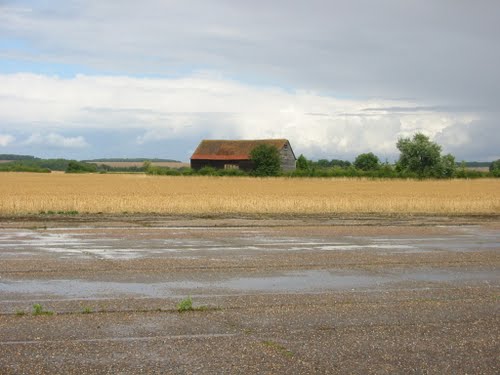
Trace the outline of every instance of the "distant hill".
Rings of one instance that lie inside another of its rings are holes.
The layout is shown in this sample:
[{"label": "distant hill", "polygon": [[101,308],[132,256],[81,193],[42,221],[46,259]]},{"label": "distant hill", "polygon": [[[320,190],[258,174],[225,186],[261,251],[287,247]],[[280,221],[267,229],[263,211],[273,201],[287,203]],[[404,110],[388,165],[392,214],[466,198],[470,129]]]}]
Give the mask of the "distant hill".
[{"label": "distant hill", "polygon": [[[471,162],[465,162],[466,167],[471,168],[488,168],[491,164],[493,162],[480,162],[475,161]],[[460,162],[457,164],[460,165]]]},{"label": "distant hill", "polygon": [[77,163],[81,166],[95,169],[96,172],[144,172],[143,165],[144,161],[151,161],[153,165],[158,166],[178,169],[179,168],[185,168],[189,167],[189,163],[184,163],[171,159],[149,158],[109,158],[88,160],[84,160],[80,162],[73,160],[60,158],[56,159],[44,159],[29,155],[0,154],[0,171],[66,171],[71,161]]},{"label": "distant hill", "polygon": [[102,158],[100,159],[82,160],[82,162],[94,163],[99,162],[99,163],[114,162],[143,162],[147,161],[156,162],[169,162],[180,163],[180,161],[171,159],[151,158]]},{"label": "distant hill", "polygon": [[10,160],[8,161],[25,160],[31,160],[40,159],[30,155],[24,155],[6,154],[0,154],[0,160],[6,160],[4,161]]}]

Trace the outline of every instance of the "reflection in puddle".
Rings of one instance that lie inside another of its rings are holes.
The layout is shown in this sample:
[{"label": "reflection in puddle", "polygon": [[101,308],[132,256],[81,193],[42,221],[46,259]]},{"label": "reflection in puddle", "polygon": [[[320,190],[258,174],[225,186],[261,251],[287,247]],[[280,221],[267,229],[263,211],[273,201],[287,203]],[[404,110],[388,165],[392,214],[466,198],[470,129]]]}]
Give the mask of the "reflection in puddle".
[{"label": "reflection in puddle", "polygon": [[379,275],[359,272],[355,273],[341,270],[307,270],[309,271],[292,272],[252,277],[240,277],[216,280],[196,280],[156,282],[151,283],[131,282],[119,282],[72,280],[51,280],[47,281],[37,280],[10,281],[3,279],[0,285],[0,293],[17,294],[25,294],[31,297],[50,296],[89,299],[111,297],[148,297],[157,298],[175,296],[182,296],[187,294],[201,295],[262,292],[273,293],[295,293],[324,292],[330,290],[355,289],[376,289],[389,283],[426,281],[427,282],[485,282],[497,285],[500,280],[500,276],[493,271],[466,271],[444,270],[421,271],[405,272],[394,271]]},{"label": "reflection in puddle", "polygon": [[[128,228],[124,231],[115,231],[103,229],[87,232],[83,229],[23,230],[4,229],[0,231],[0,258],[14,258],[19,255],[28,256],[39,256],[46,253],[61,258],[113,259],[124,260],[139,258],[164,257],[176,258],[190,255],[211,257],[210,253],[251,255],[256,252],[324,251],[377,251],[382,254],[399,253],[411,253],[437,251],[472,251],[486,249],[498,249],[500,245],[500,233],[472,226],[455,228],[456,232],[445,237],[439,236],[406,237],[402,236],[365,236],[307,237],[277,236],[262,230],[249,231],[238,228],[231,228],[231,235],[218,234],[210,238],[193,238],[192,228],[146,228]],[[195,228],[211,231],[228,231],[228,228]]]}]

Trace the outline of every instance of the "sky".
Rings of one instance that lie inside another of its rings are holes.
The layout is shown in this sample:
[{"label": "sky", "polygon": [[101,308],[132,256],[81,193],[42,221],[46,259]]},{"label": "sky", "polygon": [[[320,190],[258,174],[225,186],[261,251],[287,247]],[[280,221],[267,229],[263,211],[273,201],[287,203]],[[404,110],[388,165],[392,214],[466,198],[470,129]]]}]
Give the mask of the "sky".
[{"label": "sky", "polygon": [[353,159],[360,153],[373,152],[383,161],[392,161],[398,158],[397,139],[422,132],[442,146],[444,153],[452,153],[458,160],[487,161],[500,159],[500,0],[354,0],[350,1],[324,0],[146,0],[142,1],[70,0],[0,0],[0,152],[80,159],[119,157],[167,158],[188,161],[201,139],[245,139],[288,138],[295,152],[311,159]]}]

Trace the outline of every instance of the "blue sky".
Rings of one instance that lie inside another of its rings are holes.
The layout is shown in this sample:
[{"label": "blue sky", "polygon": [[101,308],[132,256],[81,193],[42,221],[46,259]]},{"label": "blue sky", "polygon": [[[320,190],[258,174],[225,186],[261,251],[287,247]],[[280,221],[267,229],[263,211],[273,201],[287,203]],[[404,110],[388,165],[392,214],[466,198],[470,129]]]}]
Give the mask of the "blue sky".
[{"label": "blue sky", "polygon": [[359,153],[372,151],[382,159],[394,160],[397,156],[395,145],[398,138],[424,132],[461,160],[492,160],[500,158],[500,133],[497,120],[500,109],[500,76],[497,72],[500,61],[500,3],[492,0],[466,1],[335,1],[211,1],[191,0],[166,2],[158,0],[117,2],[89,0],[55,1],[0,1],[0,153],[19,153],[47,157],[70,157],[80,159],[107,157],[154,157],[186,160],[202,138],[289,138],[297,154],[304,153],[308,158],[352,159]]}]

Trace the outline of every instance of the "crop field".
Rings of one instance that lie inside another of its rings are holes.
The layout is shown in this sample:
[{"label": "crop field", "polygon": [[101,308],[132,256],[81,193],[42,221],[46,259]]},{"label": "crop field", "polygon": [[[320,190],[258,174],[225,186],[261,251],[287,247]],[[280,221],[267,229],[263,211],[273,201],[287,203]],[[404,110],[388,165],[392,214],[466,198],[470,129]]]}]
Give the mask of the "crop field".
[{"label": "crop field", "polygon": [[[142,167],[144,163],[142,162],[116,162],[98,161],[94,161],[93,164],[101,165],[105,164],[111,167],[123,168],[130,167]],[[151,164],[154,166],[173,168],[177,168],[190,167],[190,163],[176,162],[152,162]]]},{"label": "crop field", "polygon": [[81,213],[145,213],[209,215],[214,214],[305,214],[364,213],[492,214],[500,212],[500,179],[425,181],[401,180],[328,179],[282,178],[212,177],[85,174],[81,175],[56,174],[4,173],[0,177],[0,214],[5,215],[38,213],[42,211],[71,211]]}]

